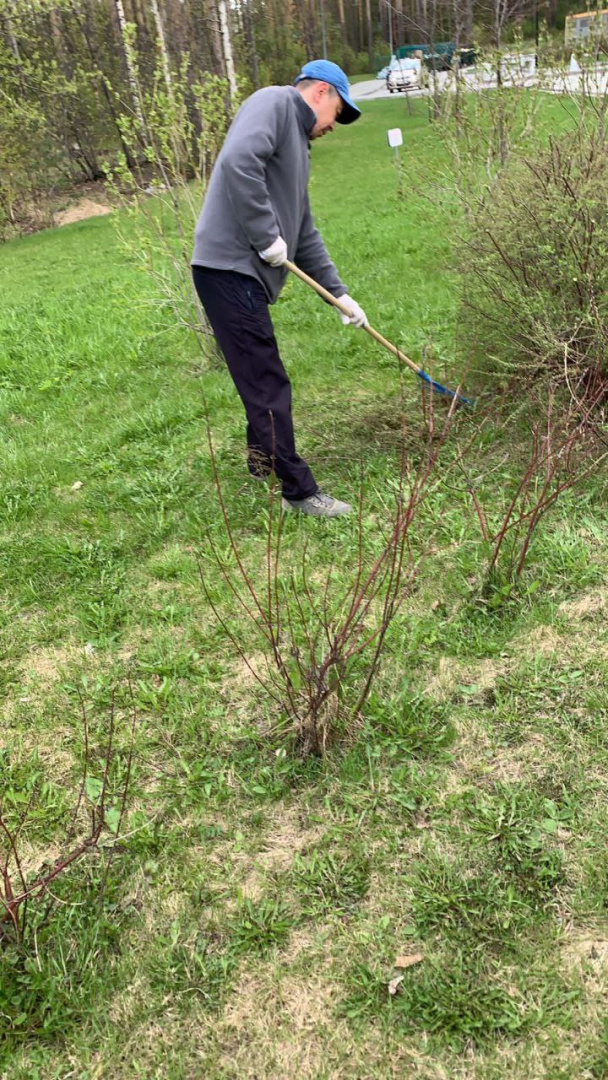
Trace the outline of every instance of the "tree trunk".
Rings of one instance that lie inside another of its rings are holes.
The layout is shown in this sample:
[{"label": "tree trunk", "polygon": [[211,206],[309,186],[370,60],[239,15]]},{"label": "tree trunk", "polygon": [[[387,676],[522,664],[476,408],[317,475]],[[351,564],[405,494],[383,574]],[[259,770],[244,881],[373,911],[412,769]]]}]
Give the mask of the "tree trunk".
[{"label": "tree trunk", "polygon": [[3,16],[3,20],[10,49],[15,61],[15,66],[22,91],[24,91],[24,82],[22,62],[18,41],[14,28],[11,16],[12,3],[8,0]]},{"label": "tree trunk", "polygon": [[344,47],[347,45],[346,24],[345,19],[344,4],[344,0],[338,0],[338,11],[342,44]]},{"label": "tree trunk", "polygon": [[319,0],[319,10],[321,30],[322,48],[322,55],[324,59],[327,59],[327,44],[325,22],[324,0]]},{"label": "tree trunk", "polygon": [[315,0],[309,0],[307,17],[308,37],[308,59],[311,60],[318,58],[317,35],[317,21],[315,5]]},{"label": "tree trunk", "polygon": [[186,46],[187,36],[185,31],[185,27],[187,20],[187,14],[186,5],[179,0],[165,0],[165,19],[166,35],[168,39],[170,55],[180,58],[186,50]]},{"label": "tree trunk", "polygon": [[231,104],[235,101],[237,93],[237,85],[233,58],[231,38],[227,11],[226,0],[218,0],[218,10],[220,22],[220,28],[225,66],[230,90]]},{"label": "tree trunk", "polygon": [[369,70],[373,72],[374,66],[373,37],[373,33],[371,9],[371,0],[366,0],[367,39],[368,49]]},{"label": "tree trunk", "polygon": [[209,38],[215,71],[215,73],[223,78],[227,77],[226,65],[222,41],[221,29],[219,11],[212,0],[208,0],[207,7],[209,31]]},{"label": "tree trunk", "polygon": [[473,21],[473,0],[455,0],[456,6],[459,6],[461,21],[462,33],[461,46],[471,46],[473,43],[474,32]]},{"label": "tree trunk", "polygon": [[11,17],[11,4],[7,3],[6,8],[3,14],[3,19],[5,26],[7,37],[12,54],[18,65],[21,65],[21,57],[17,38],[14,29]]},{"label": "tree trunk", "polygon": [[394,7],[393,32],[395,52],[400,45],[402,40],[403,5],[403,0],[395,0]]},{"label": "tree trunk", "polygon": [[145,130],[145,123],[142,109],[135,67],[127,41],[127,22],[124,9],[123,0],[114,0],[115,7],[118,19],[120,29],[123,48],[123,55],[125,60],[128,80],[131,92],[132,102],[134,111],[142,130]]},{"label": "tree trunk", "polygon": [[145,3],[141,3],[140,0],[130,0],[133,16],[133,21],[137,27],[138,31],[147,34],[148,28],[147,11],[148,13],[147,4]]},{"label": "tree trunk", "polygon": [[169,98],[173,99],[173,88],[171,74],[170,63],[161,16],[158,4],[158,0],[150,0],[156,30],[157,40],[163,70],[163,74]]},{"label": "tree trunk", "polygon": [[547,26],[553,29],[557,26],[558,6],[558,0],[549,0],[547,11]]},{"label": "tree trunk", "polygon": [[255,37],[255,29],[251,9],[251,0],[243,0],[242,9],[242,13],[244,33],[253,83],[256,90],[260,87],[259,67]]},{"label": "tree trunk", "polygon": [[118,135],[119,140],[129,169],[133,171],[136,163],[127,144],[124,139],[114,106],[104,74],[100,67],[93,35],[89,23],[89,8],[85,4],[85,13],[83,18],[75,5],[73,11],[76,21],[80,29],[86,45],[93,68],[99,77],[101,88]]}]

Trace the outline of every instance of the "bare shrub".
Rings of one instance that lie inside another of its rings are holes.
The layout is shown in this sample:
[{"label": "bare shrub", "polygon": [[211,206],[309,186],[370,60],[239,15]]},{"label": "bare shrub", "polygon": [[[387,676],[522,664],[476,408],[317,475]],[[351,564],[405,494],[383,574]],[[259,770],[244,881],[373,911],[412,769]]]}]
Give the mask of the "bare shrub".
[{"label": "bare shrub", "polygon": [[[102,836],[107,838],[104,882],[114,853],[126,811],[132,769],[136,714],[132,697],[129,741],[124,766],[119,783],[113,781],[112,772],[115,754],[116,718],[115,698],[112,694],[105,745],[101,751],[91,745],[89,722],[85,702],[81,698],[81,717],[84,747],[84,760],[81,780],[70,822],[65,829],[62,854],[49,860],[43,857],[37,868],[31,871],[27,867],[22,848],[22,838],[26,835],[31,816],[36,812],[36,800],[40,794],[39,785],[35,783],[24,805],[22,791],[14,792],[7,785],[0,800],[0,947],[9,942],[23,948],[27,943],[28,917],[34,904],[39,910],[46,906],[41,918],[47,919],[56,901],[52,887],[57,879],[65,874],[74,863],[102,847]],[[44,818],[44,812],[38,808],[37,819]]]},{"label": "bare shrub", "polygon": [[601,123],[580,124],[576,130],[550,138],[548,147],[513,159],[494,185],[489,198],[479,203],[464,245],[461,262],[462,316],[469,334],[480,343],[482,370],[497,372],[527,383],[548,375],[555,384],[565,384],[577,400],[595,398],[608,379],[607,347],[608,339],[608,159],[605,126]]},{"label": "bare shrub", "polygon": [[512,597],[529,557],[532,541],[541,521],[565,492],[577,487],[601,466],[606,457],[605,441],[598,435],[596,415],[603,392],[601,387],[583,403],[573,398],[566,403],[554,390],[542,388],[528,404],[528,422],[524,425],[518,417],[520,432],[511,452],[518,460],[511,484],[489,487],[477,454],[469,469],[463,454],[459,453],[460,470],[466,479],[466,487],[477,517],[487,557],[479,582],[480,598],[496,609]]},{"label": "bare shrub", "polygon": [[[446,475],[457,466],[457,458],[447,451],[447,441],[453,425],[457,400],[453,400],[442,422],[437,422],[432,396],[426,398],[425,417],[426,442],[415,464],[402,445],[400,464],[383,524],[371,531],[366,527],[361,491],[355,528],[337,542],[335,564],[319,573],[311,563],[307,541],[295,563],[293,553],[283,546],[284,521],[279,494],[272,482],[269,495],[267,532],[262,576],[244,557],[231,526],[210,440],[216,487],[229,544],[223,551],[210,535],[206,552],[199,557],[200,581],[222,629],[272,706],[275,728],[293,737],[300,752],[322,755],[330,744],[356,724],[379,667],[388,632],[395,618],[411,596],[425,560],[433,546],[432,494],[445,482]],[[218,569],[234,600],[231,612],[219,598],[215,584]]]}]

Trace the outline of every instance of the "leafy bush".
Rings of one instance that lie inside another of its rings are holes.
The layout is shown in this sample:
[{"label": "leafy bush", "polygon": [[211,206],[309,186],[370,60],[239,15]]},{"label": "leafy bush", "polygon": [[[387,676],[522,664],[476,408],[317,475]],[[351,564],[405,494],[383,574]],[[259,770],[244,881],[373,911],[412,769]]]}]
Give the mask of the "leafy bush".
[{"label": "leafy bush", "polygon": [[608,376],[606,345],[608,338],[608,165],[605,131],[600,123],[587,127],[581,123],[576,131],[550,138],[548,146],[532,155],[513,158],[486,198],[477,203],[461,266],[463,316],[469,333],[484,355],[482,365],[526,379],[548,374],[558,382],[566,383],[574,396],[584,396],[585,391],[596,393]]}]

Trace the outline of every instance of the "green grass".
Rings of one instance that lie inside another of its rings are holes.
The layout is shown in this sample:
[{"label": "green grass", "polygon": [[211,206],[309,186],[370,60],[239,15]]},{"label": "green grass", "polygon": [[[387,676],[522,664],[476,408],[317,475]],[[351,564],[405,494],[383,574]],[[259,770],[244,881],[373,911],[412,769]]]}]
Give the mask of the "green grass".
[{"label": "green grass", "polygon": [[[78,689],[87,703],[94,780],[100,771],[113,691],[119,720],[111,790],[117,792],[126,767],[131,693],[139,715],[127,822],[103,888],[103,863],[92,856],[55,881],[56,904],[48,922],[33,908],[28,951],[7,947],[0,955],[0,1072],[4,1078],[242,1078],[465,1077],[477,1080],[604,1077],[608,1063],[603,994],[608,936],[608,866],[605,854],[607,630],[605,484],[600,476],[560,501],[538,528],[520,590],[497,608],[477,601],[474,587],[486,555],[462,484],[435,488],[420,532],[435,535],[435,550],[390,630],[380,674],[356,729],[322,760],[298,758],[277,726],[277,709],[248,674],[211,613],[199,581],[196,553],[203,559],[213,599],[239,627],[234,601],[209,557],[208,535],[227,550],[205,436],[203,391],[208,404],[224,494],[239,547],[254,573],[264,564],[266,497],[244,474],[242,413],[227,372],[217,363],[202,371],[195,343],[155,301],[154,286],[125,254],[108,219],[99,218],[11,243],[0,250],[0,416],[2,424],[0,515],[0,693],[4,719],[0,741],[0,780],[5,814],[11,822],[29,805],[23,841],[28,869],[55,858],[69,823],[85,752]],[[417,359],[432,342],[437,377],[457,380],[463,349],[445,244],[454,221],[412,188],[401,201],[385,131],[400,124],[412,175],[442,161],[423,103],[368,103],[361,121],[313,147],[311,194],[316,219],[341,274],[378,329]],[[363,335],[343,329],[336,315],[298,282],[290,280],[273,315],[292,380],[298,440],[323,485],[340,496],[356,495],[364,466],[364,550],[373,556],[395,487],[400,401],[393,360]],[[297,568],[305,555],[321,582],[331,573],[338,591],[350,580],[358,542],[356,523],[285,522],[285,561]],[[497,518],[517,469],[524,422],[490,428],[476,450],[485,498]],[[424,456],[419,390],[413,378],[405,387],[408,456],[414,463]],[[397,955],[413,952],[425,957],[404,975],[396,996],[387,993]],[[260,650],[248,626],[240,623],[250,656]],[[460,413],[458,430],[465,438],[475,419]]]}]

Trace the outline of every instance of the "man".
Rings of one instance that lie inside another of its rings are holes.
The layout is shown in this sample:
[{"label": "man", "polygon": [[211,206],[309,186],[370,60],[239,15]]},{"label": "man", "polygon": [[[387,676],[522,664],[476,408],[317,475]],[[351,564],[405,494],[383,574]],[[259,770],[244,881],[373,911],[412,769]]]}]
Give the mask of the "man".
[{"label": "man", "polygon": [[367,324],[363,310],[347,293],[313,223],[307,191],[310,141],[334,130],[335,123],[348,124],[360,117],[360,111],[351,99],[346,75],[337,65],[322,59],[305,64],[293,86],[261,88],[245,101],[234,120],[216,162],[196,230],[192,267],[195,286],[246,410],[248,467],[254,477],[266,479],[273,468],[282,484],[283,505],[313,516],[334,517],[348,513],[353,508],[321,491],[307,463],[296,452],[291,412],[291,386],[277,348],[268,306],[276,300],[288,274],[284,260],[291,259],[349,307],[350,316],[341,315],[343,323],[359,327]]}]

